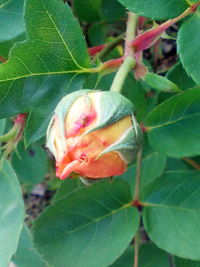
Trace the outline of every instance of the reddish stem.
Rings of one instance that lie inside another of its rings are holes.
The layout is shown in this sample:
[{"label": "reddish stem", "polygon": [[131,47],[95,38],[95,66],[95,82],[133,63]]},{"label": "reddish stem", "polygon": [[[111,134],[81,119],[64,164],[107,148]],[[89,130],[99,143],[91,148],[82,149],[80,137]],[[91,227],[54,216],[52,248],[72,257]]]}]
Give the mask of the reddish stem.
[{"label": "reddish stem", "polygon": [[143,133],[146,132],[148,132],[149,128],[145,126],[143,122],[141,122],[140,125],[140,127]]},{"label": "reddish stem", "polygon": [[199,163],[198,163],[192,159],[190,158],[185,157],[185,158],[182,159],[187,162],[189,164],[194,168],[199,171],[200,171],[200,167]]},{"label": "reddish stem", "polygon": [[132,204],[132,206],[133,206],[139,209],[142,208],[142,205],[140,201],[138,200],[134,200]]},{"label": "reddish stem", "polygon": [[192,12],[195,12],[200,4],[200,2],[196,3],[192,5],[191,5],[190,9],[191,7]]}]

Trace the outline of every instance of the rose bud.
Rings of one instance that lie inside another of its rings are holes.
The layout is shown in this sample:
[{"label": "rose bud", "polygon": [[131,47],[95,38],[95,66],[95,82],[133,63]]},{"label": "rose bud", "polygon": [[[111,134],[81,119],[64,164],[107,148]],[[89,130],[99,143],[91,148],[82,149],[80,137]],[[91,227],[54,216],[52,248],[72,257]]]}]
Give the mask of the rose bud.
[{"label": "rose bud", "polygon": [[142,141],[142,134],[133,114],[133,106],[130,101],[118,93],[109,91],[80,90],[76,92],[69,94],[62,99],[57,106],[47,131],[47,146],[56,159],[56,175],[62,179],[67,178],[72,172],[78,174],[83,177],[92,178],[100,178],[120,175],[124,173],[128,165],[134,161]]}]

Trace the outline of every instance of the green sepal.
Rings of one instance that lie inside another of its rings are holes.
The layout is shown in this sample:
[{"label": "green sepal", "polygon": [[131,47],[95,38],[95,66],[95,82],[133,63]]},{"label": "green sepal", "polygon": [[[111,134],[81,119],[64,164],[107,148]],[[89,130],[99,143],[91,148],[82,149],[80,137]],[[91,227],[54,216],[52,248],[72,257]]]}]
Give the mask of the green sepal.
[{"label": "green sepal", "polygon": [[133,104],[127,99],[123,96],[118,93],[109,91],[110,92],[105,92],[101,91],[100,101],[99,104],[100,110],[99,114],[97,109],[98,117],[98,124],[93,128],[85,132],[84,136],[85,135],[92,132],[106,127],[113,124],[121,119],[125,118],[126,116],[130,115],[132,116],[134,109]]},{"label": "green sepal", "polygon": [[180,92],[181,90],[177,85],[169,80],[165,77],[158,75],[154,73],[148,73],[144,76],[143,80],[150,86],[155,89],[160,90],[158,91],[169,92]]},{"label": "green sepal", "polygon": [[136,157],[139,149],[141,146],[143,141],[142,137],[142,133],[140,128],[135,120],[135,119],[133,115],[132,117],[134,119],[133,122],[133,126],[128,129],[121,137],[118,141],[104,150],[99,154],[98,158],[102,156],[107,153],[114,151],[119,152],[119,153],[123,159],[128,165],[132,163]]}]

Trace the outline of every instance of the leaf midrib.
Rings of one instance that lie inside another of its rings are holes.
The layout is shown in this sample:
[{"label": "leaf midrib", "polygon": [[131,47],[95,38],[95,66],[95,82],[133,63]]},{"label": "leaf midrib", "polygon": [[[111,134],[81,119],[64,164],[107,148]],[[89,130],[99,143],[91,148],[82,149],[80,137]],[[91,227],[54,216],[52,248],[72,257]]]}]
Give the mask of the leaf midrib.
[{"label": "leaf midrib", "polygon": [[62,71],[47,72],[39,73],[33,73],[25,75],[15,77],[7,79],[0,79],[0,83],[2,82],[13,81],[24,78],[26,78],[34,76],[51,75],[62,74],[75,73],[79,74],[77,73],[90,73],[92,72],[91,69],[83,69],[79,70],[72,70],[68,71],[70,70]]},{"label": "leaf midrib", "polygon": [[131,206],[132,205],[132,201],[130,202],[125,204],[121,207],[115,210],[112,210],[112,212],[110,212],[102,216],[92,220],[92,221],[88,223],[73,229],[74,230],[69,231],[65,231],[64,234],[66,235],[71,234],[75,232],[85,228],[92,224],[96,223],[103,220],[104,219],[118,212]]},{"label": "leaf midrib", "polygon": [[60,32],[55,23],[52,17],[49,13],[45,5],[43,0],[42,1],[42,3],[47,14],[52,23],[55,28],[56,32],[57,30],[58,35],[63,43],[67,51],[77,67],[83,70],[84,68],[79,65],[77,61],[76,61],[69,48],[63,37]]},{"label": "leaf midrib", "polygon": [[196,113],[195,113],[187,116],[181,117],[178,119],[166,122],[166,123],[155,125],[157,126],[148,126],[148,125],[147,123],[148,131],[152,131],[151,130],[163,127],[170,125],[174,123],[176,123],[183,120],[197,116],[200,116],[200,112]]},{"label": "leaf midrib", "polygon": [[171,206],[163,205],[155,203],[145,202],[141,201],[141,205],[145,207],[143,208],[148,207],[156,207],[168,209],[172,209],[181,211],[194,212],[200,211],[200,209],[195,209],[185,208],[178,206]]},{"label": "leaf midrib", "polygon": [[[80,230],[85,228],[93,224],[103,220],[108,217],[124,209],[128,209],[127,208],[132,206],[132,201],[130,202],[125,204],[119,208],[115,209],[117,210],[112,210],[111,212],[107,213],[106,214],[95,219],[94,219],[88,223],[84,224],[69,231],[65,231],[60,234],[64,235],[63,234],[66,236],[72,234],[72,233],[80,231]],[[59,236],[57,233],[56,238],[53,239],[54,241],[59,238]],[[79,216],[82,214],[78,213],[77,213]],[[75,215],[76,213],[77,212],[73,212]],[[85,216],[86,217],[90,219],[88,216]],[[55,205],[56,201],[54,204]],[[83,216],[85,215],[81,215]],[[59,203],[59,200],[58,201]]]}]

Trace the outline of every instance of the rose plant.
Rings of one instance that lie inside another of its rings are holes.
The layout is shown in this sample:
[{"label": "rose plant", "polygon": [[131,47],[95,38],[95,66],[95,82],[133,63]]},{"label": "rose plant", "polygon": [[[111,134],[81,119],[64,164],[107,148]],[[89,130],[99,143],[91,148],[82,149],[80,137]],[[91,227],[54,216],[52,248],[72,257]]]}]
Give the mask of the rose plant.
[{"label": "rose plant", "polygon": [[[16,266],[21,267],[103,267],[112,266],[189,267],[200,266],[200,231],[199,227],[200,213],[200,141],[200,52],[199,48],[200,36],[200,0],[145,0],[83,0],[64,1],[60,0],[1,0],[0,5],[0,21],[2,26],[0,32],[0,209],[0,267]],[[47,187],[52,196],[46,208],[42,210],[37,218],[32,219],[27,201],[39,185]]]}]

